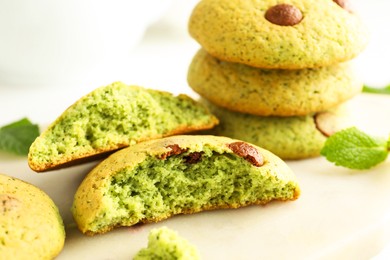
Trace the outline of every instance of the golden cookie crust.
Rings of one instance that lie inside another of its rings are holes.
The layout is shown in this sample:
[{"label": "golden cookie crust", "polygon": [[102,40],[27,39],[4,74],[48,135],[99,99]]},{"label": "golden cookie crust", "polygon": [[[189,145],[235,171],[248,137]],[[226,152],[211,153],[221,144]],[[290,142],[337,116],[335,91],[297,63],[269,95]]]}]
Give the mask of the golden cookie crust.
[{"label": "golden cookie crust", "polygon": [[[343,8],[331,0],[286,0],[282,2],[277,0],[202,0],[194,9],[189,21],[189,34],[208,52],[219,59],[246,64],[254,67],[280,69],[297,69],[327,66],[352,59],[360,53],[367,44],[368,39],[367,30],[363,25],[359,17],[351,11]],[[265,16],[268,9],[281,3],[293,6],[300,10],[303,17],[299,23],[289,26],[277,25],[267,20]]]}]

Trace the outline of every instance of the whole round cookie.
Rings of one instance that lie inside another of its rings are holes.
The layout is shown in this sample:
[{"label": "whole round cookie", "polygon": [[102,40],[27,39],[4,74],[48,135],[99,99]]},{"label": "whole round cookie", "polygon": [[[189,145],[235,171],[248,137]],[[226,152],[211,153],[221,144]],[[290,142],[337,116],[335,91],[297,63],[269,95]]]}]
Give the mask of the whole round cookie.
[{"label": "whole round cookie", "polygon": [[214,113],[220,120],[220,124],[214,128],[205,132],[208,134],[219,135],[242,140],[256,145],[268,150],[283,159],[301,159],[319,156],[322,148],[327,137],[347,126],[349,122],[346,106],[340,106],[332,110],[304,116],[280,117],[265,117],[233,112],[217,106],[204,99],[199,100],[209,107],[210,111]]},{"label": "whole round cookie", "polygon": [[362,23],[359,17],[348,8],[347,1],[318,0],[286,0],[282,1],[274,0],[202,0],[194,9],[189,21],[189,31],[191,36],[212,55],[226,61],[241,63],[260,68],[291,69],[297,69],[327,66],[352,59],[360,53],[368,43],[367,29]]},{"label": "whole round cookie", "polygon": [[48,195],[38,188],[21,180],[6,175],[0,174],[0,251],[1,259],[53,259],[58,255],[64,246],[65,236],[65,232],[62,219],[59,214],[57,207]]},{"label": "whole round cookie", "polygon": [[256,68],[241,64],[222,61],[215,58],[202,49],[194,57],[189,68],[187,80],[191,88],[201,96],[218,105],[234,111],[263,116],[284,116],[305,115],[325,110],[344,102],[359,93],[363,85],[355,73],[350,63],[342,63],[331,66],[314,69],[288,70],[272,70]]}]

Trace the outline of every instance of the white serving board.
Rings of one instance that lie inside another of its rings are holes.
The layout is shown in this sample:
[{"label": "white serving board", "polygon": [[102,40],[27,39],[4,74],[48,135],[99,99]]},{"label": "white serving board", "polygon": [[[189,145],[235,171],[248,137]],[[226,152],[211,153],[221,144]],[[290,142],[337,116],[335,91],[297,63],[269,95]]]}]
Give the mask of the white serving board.
[{"label": "white serving board", "polygon": [[[97,162],[90,163],[61,170],[39,174],[31,171],[27,165],[26,159],[1,153],[0,158],[0,172],[25,180],[39,187],[49,194],[58,206],[67,228],[67,236],[64,249],[57,259],[131,259],[138,250],[146,246],[148,233],[150,229],[164,225],[175,230],[197,247],[203,259],[361,259],[367,259],[377,254],[390,239],[390,159],[373,169],[364,171],[356,171],[334,166],[321,157],[318,158],[287,162],[298,177],[302,192],[301,197],[294,202],[273,202],[265,206],[253,206],[232,210],[218,210],[188,215],[176,216],[159,223],[139,225],[128,228],[119,228],[106,234],[89,237],[83,235],[75,228],[70,211],[71,203],[77,187],[85,175]],[[390,132],[390,97],[364,94],[352,99],[351,107],[356,125],[368,132],[386,137]]]}]

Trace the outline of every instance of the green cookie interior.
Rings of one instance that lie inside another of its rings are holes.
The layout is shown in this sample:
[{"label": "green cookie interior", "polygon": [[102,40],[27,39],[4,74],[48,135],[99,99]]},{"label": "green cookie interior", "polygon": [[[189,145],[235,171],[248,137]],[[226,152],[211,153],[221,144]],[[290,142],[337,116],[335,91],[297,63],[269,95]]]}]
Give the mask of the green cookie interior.
[{"label": "green cookie interior", "polygon": [[[148,155],[138,164],[121,167],[112,172],[109,164],[99,165],[80,187],[76,194],[73,209],[73,213],[81,231],[92,234],[105,232],[116,226],[130,226],[140,222],[153,222],[162,220],[177,214],[193,213],[211,209],[224,208],[236,208],[253,204],[264,204],[272,200],[295,200],[299,194],[299,188],[289,169],[280,159],[264,150],[260,153],[265,154],[263,166],[254,166],[251,162],[227,149],[219,150],[204,145],[202,151],[187,149],[179,154],[171,155],[166,158]],[[99,194],[99,199],[93,194],[86,194],[91,185],[96,190],[92,191]],[[110,163],[122,164],[123,160],[119,159]],[[90,195],[92,199],[89,206],[85,203]],[[117,153],[124,153],[130,147]],[[86,214],[85,211],[94,211]]]},{"label": "green cookie interior", "polygon": [[37,138],[30,148],[29,157],[29,166],[36,171],[42,171],[58,167],[70,162],[87,158],[128,146],[140,141],[201,129],[208,129],[217,123],[216,118],[209,113],[206,109],[185,95],[174,96],[169,93],[133,86],[128,86],[120,82],[97,89],[79,100],[69,108]]}]

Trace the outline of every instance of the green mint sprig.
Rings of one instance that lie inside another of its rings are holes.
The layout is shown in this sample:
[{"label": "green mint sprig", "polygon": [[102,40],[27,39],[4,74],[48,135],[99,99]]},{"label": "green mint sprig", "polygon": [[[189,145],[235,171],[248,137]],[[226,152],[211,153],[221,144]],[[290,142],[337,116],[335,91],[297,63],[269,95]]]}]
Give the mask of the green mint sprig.
[{"label": "green mint sprig", "polygon": [[363,87],[363,92],[367,93],[382,94],[389,94],[390,96],[390,85],[386,86],[382,88],[376,88],[365,85]]},{"label": "green mint sprig", "polygon": [[39,129],[38,125],[32,123],[26,118],[21,119],[21,120],[11,123],[0,128],[0,150],[7,152],[12,153],[19,155],[27,155],[30,147],[32,143],[39,135]]},{"label": "green mint sprig", "polygon": [[338,132],[329,137],[321,151],[321,155],[325,156],[328,161],[335,163],[335,165],[359,170],[368,169],[386,160],[387,157],[390,151],[390,136],[388,140],[381,138],[376,138],[365,133],[355,127],[351,127]]}]

